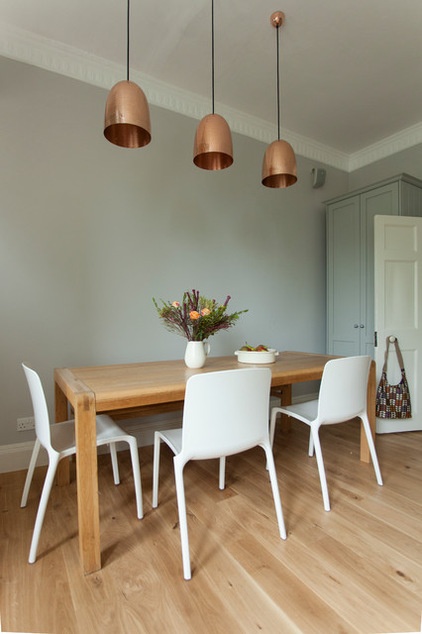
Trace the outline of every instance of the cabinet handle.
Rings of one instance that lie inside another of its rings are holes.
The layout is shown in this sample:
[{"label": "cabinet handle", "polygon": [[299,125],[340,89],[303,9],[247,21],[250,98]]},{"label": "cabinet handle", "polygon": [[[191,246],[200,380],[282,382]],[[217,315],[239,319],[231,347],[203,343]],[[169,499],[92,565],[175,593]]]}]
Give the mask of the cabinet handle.
[{"label": "cabinet handle", "polygon": [[363,329],[365,327],[364,324],[360,324],[360,328]]},{"label": "cabinet handle", "polygon": [[356,329],[360,327],[359,326],[356,322],[353,327]]}]

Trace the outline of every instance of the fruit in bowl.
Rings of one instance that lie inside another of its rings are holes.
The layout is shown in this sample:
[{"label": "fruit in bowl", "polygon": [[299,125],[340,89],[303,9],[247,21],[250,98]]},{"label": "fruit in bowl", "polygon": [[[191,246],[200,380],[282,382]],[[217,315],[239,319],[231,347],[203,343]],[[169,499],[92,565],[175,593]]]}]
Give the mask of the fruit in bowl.
[{"label": "fruit in bowl", "polygon": [[269,349],[268,347],[262,344],[257,345],[259,346],[253,347],[246,343],[246,344],[239,349],[242,351],[250,351],[259,352],[268,351]]},{"label": "fruit in bowl", "polygon": [[273,348],[260,344],[257,346],[251,346],[247,343],[234,353],[238,358],[239,363],[262,364],[275,363],[275,358],[279,353]]}]

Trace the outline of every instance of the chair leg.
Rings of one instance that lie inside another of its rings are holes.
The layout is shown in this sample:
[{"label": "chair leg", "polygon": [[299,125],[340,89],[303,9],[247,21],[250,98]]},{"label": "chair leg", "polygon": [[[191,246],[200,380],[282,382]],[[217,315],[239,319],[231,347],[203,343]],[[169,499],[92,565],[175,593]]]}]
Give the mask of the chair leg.
[{"label": "chair leg", "polygon": [[39,440],[40,439],[36,438],[33,449],[27,473],[24,487],[20,505],[22,508],[26,506],[29,492],[32,481],[33,476],[36,463],[41,445]]},{"label": "chair leg", "polygon": [[224,456],[219,458],[219,488],[220,490],[224,490],[225,486],[225,477],[226,457]]},{"label": "chair leg", "polygon": [[308,456],[311,457],[314,455],[314,443],[312,433],[310,429],[309,437]]},{"label": "chair leg", "polygon": [[315,431],[311,426],[311,431],[314,447],[318,468],[322,492],[324,508],[326,511],[330,511],[330,505],[327,482],[320,441],[318,432],[317,428]]},{"label": "chair leg", "polygon": [[159,477],[160,455],[161,442],[161,438],[159,432],[155,432],[154,437],[154,445],[153,468],[153,480],[152,503],[152,507],[155,508],[158,506],[158,499]]},{"label": "chair leg", "polygon": [[361,420],[362,420],[363,425],[368,445],[370,452],[373,465],[377,481],[377,482],[381,487],[383,484],[383,482],[378,460],[375,446],[368,418],[366,416],[362,416]]},{"label": "chair leg", "polygon": [[272,490],[277,518],[279,529],[280,537],[285,540],[287,537],[283,514],[276,472],[275,467],[273,454],[270,446],[263,445],[264,450],[266,455],[267,467],[269,473]]},{"label": "chair leg", "polygon": [[178,456],[174,456],[174,466],[176,490],[177,498],[181,543],[184,579],[189,581],[191,578],[191,571],[188,533],[186,507],[184,484],[183,475],[184,463],[179,463]]},{"label": "chair leg", "polygon": [[112,466],[114,482],[115,486],[120,484],[120,479],[118,462],[117,453],[116,443],[114,442],[109,444]]},{"label": "chair leg", "polygon": [[143,519],[143,511],[142,490],[139,457],[137,442],[137,439],[134,437],[128,440],[130,450],[132,466],[134,484],[137,510],[137,515],[138,519]]},{"label": "chair leg", "polygon": [[57,455],[49,456],[49,464],[42,491],[35,522],[28,561],[32,564],[36,561],[37,551],[39,540],[47,506],[59,460]]}]

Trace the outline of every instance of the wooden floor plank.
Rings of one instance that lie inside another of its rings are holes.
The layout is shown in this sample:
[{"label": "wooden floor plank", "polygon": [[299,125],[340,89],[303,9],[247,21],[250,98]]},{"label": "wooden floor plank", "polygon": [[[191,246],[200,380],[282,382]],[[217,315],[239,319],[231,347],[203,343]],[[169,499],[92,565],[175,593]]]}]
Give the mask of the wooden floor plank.
[{"label": "wooden floor plank", "polygon": [[109,456],[99,456],[99,494],[103,569],[93,575],[83,576],[79,559],[74,471],[71,485],[53,489],[39,546],[39,558],[33,566],[26,563],[34,520],[45,469],[38,468],[26,509],[19,508],[25,472],[0,475],[0,577],[1,581],[0,614],[3,630],[12,632],[146,634],[152,633],[214,634],[265,632],[272,634],[325,633],[362,634],[419,631],[422,607],[422,461],[422,433],[416,432],[376,436],[384,487],[378,487],[372,467],[359,461],[359,427],[354,423],[323,429],[322,443],[332,507],[329,513],[324,511],[315,459],[307,456],[308,431],[295,423],[288,432],[276,431],[275,457],[288,537],[286,541],[280,540],[263,452],[259,448],[227,459],[227,489],[219,491],[217,461],[203,461],[187,465],[185,472],[193,579],[183,581],[178,521],[171,453],[163,448],[161,470],[159,508],[151,509],[152,447],[140,448],[145,518],[137,520],[129,454],[120,452],[121,486],[113,485]]}]

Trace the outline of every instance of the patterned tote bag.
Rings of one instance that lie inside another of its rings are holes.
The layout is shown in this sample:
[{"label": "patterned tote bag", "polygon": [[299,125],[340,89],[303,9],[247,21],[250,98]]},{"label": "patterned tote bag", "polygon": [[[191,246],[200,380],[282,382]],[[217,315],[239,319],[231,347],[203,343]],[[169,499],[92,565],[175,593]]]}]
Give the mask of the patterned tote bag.
[{"label": "patterned tote bag", "polygon": [[391,337],[387,337],[386,342],[386,349],[384,363],[382,370],[381,378],[377,388],[376,401],[376,416],[380,418],[389,419],[404,419],[411,418],[411,404],[409,388],[405,372],[403,358],[399,346],[397,338],[393,338],[398,361],[401,371],[401,379],[398,385],[390,385],[387,378],[387,366],[390,338]]}]

